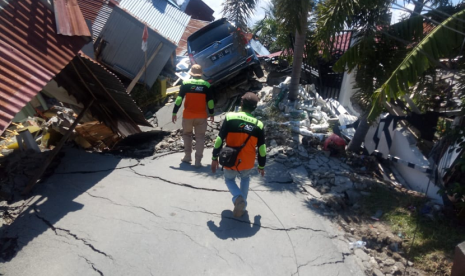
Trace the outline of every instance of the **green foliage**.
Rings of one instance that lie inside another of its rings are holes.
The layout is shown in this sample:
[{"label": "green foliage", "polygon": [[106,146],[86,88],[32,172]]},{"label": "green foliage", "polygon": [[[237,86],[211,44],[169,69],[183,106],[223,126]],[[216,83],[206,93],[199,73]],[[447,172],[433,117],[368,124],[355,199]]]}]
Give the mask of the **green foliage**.
[{"label": "green foliage", "polygon": [[331,54],[332,40],[335,35],[347,29],[355,29],[363,33],[378,26],[389,25],[387,13],[389,9],[390,5],[393,0],[360,0],[356,1],[336,0],[328,0],[324,1],[320,1],[316,8],[317,28],[317,39],[322,42],[322,48],[324,57],[329,58]]},{"label": "green foliage", "polygon": [[298,34],[303,34],[303,28],[309,27],[302,25],[302,18],[308,18],[310,12],[313,8],[314,4],[313,0],[295,0],[291,1],[285,0],[276,0],[275,3],[276,12],[276,16],[280,24],[293,31],[297,30]]},{"label": "green foliage", "polygon": [[246,31],[247,27],[247,22],[254,10],[257,2],[257,0],[225,0],[223,4],[223,8],[222,12],[224,17],[228,19],[228,21],[234,23],[236,27]]},{"label": "green foliage", "polygon": [[374,119],[378,117],[383,108],[383,103],[388,100],[399,98],[408,93],[410,87],[414,85],[418,82],[420,76],[427,70],[438,65],[438,60],[442,58],[447,58],[457,56],[465,36],[459,32],[465,33],[465,23],[456,19],[465,20],[465,10],[452,16],[439,25],[418,44],[410,52],[400,64],[385,83],[377,90],[373,96],[373,106],[370,113],[369,118]]},{"label": "green foliage", "polygon": [[[415,267],[424,270],[429,275],[449,275],[451,262],[455,246],[465,239],[465,230],[464,225],[460,223],[454,215],[450,217],[446,216],[436,216],[432,219],[426,216],[421,215],[421,211],[427,201],[424,197],[422,197],[386,187],[382,186],[372,188],[369,196],[365,197],[361,200],[361,208],[363,216],[358,215],[358,219],[365,217],[368,218],[379,209],[384,213],[380,220],[389,225],[393,235],[400,235],[404,238],[402,246],[405,252],[412,246],[408,256],[415,262]],[[413,236],[416,233],[415,243],[412,245]]]}]

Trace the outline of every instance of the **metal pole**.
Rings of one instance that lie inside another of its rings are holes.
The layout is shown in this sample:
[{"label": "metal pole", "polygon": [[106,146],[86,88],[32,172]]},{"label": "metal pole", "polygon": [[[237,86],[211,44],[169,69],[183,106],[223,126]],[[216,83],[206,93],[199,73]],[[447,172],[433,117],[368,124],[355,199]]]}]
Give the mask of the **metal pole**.
[{"label": "metal pole", "polygon": [[66,134],[62,138],[56,147],[52,151],[52,152],[45,161],[39,169],[38,169],[36,174],[29,180],[28,184],[24,190],[23,189],[22,195],[28,194],[37,183],[37,182],[41,177],[55,157],[64,145],[68,139],[71,135],[75,128],[95,101],[93,98],[92,101],[84,108],[76,119],[71,126]]}]

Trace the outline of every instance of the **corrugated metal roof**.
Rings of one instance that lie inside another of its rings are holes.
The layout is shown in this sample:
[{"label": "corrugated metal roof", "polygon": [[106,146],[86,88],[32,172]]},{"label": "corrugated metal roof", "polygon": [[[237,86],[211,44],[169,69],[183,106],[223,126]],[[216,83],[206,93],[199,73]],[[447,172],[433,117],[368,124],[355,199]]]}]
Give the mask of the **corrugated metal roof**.
[{"label": "corrugated metal roof", "polygon": [[126,10],[131,14],[143,22],[147,23],[148,26],[159,33],[166,38],[172,41],[177,45],[183,34],[190,20],[190,16],[186,14],[177,8],[170,4],[165,0],[121,0],[119,6],[120,7]]},{"label": "corrugated metal roof", "polygon": [[[145,62],[144,52],[141,49],[142,36],[144,24],[125,11],[118,7],[114,7],[112,12],[108,20],[100,34],[104,44],[101,53],[98,58],[103,64],[129,78],[133,79],[144,66]],[[147,59],[150,59],[160,43],[164,45],[147,68],[147,85],[152,86],[163,68],[176,48],[174,44],[153,30],[148,29],[149,33],[148,40]],[[139,81],[144,82],[145,74],[143,74]]]},{"label": "corrugated metal roof", "polygon": [[90,20],[93,24],[100,10],[104,4],[105,0],[77,0],[78,4],[85,19]]},{"label": "corrugated metal roof", "polygon": [[111,72],[106,69],[99,63],[88,57],[81,52],[80,55],[75,57],[70,64],[65,67],[56,77],[57,82],[76,98],[77,100],[85,105],[95,98],[96,100],[90,110],[92,115],[120,134],[124,136],[140,132],[139,125],[151,126],[145,119],[143,114],[132,98],[126,91],[126,89],[119,79]]},{"label": "corrugated metal roof", "polygon": [[87,41],[81,37],[76,36],[70,37],[56,34],[55,14],[40,1],[34,0],[17,0],[10,2],[0,10],[0,135],[4,131],[14,117],[45,85],[49,81],[69,63]]},{"label": "corrugated metal roof", "polygon": [[103,5],[99,11],[97,16],[94,21],[92,25],[92,28],[93,40],[96,40],[99,36],[113,10],[112,7],[111,7],[107,5]]},{"label": "corrugated metal roof", "polygon": [[90,37],[91,35],[87,25],[80,9],[78,5],[77,0],[54,0],[54,4],[55,18],[57,26],[57,33],[62,35],[73,36],[85,36]]},{"label": "corrugated metal roof", "polygon": [[112,11],[113,4],[107,4],[108,0],[77,0],[82,12],[85,19],[92,21],[92,39],[95,41],[98,37],[101,31],[105,25]]},{"label": "corrugated metal roof", "polygon": [[212,22],[210,22],[204,21],[191,18],[178,44],[178,48],[176,50],[176,55],[184,55],[187,51],[187,38],[192,34],[209,24]]}]

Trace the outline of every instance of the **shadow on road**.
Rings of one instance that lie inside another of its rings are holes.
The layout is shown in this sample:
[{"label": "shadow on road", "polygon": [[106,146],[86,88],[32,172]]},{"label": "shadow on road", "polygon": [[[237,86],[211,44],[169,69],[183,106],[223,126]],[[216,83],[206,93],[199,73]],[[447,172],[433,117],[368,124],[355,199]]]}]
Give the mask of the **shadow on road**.
[{"label": "shadow on road", "polygon": [[0,228],[0,263],[7,262],[14,258],[19,251],[29,243],[48,230],[52,230],[57,235],[67,235],[77,240],[84,239],[70,230],[60,228],[56,224],[69,213],[80,210],[84,207],[81,203],[76,202],[76,198],[86,193],[104,178],[118,167],[121,159],[116,157],[74,150],[67,150],[64,158],[54,174],[42,183],[39,183],[35,188],[30,198],[25,200],[24,209],[11,225],[4,224]]},{"label": "shadow on road", "polygon": [[260,230],[261,226],[261,215],[255,215],[253,224],[250,220],[248,212],[247,212],[240,218],[234,218],[232,210],[224,210],[221,214],[221,220],[218,227],[212,220],[207,222],[207,225],[212,232],[220,239],[225,240],[229,238],[234,239],[248,238],[253,236]]},{"label": "shadow on road", "polygon": [[223,174],[220,168],[216,173],[212,173],[211,170],[210,164],[206,164],[206,162],[202,162],[202,166],[199,168],[197,168],[192,164],[181,162],[180,162],[179,166],[169,166],[170,169],[177,171],[189,172],[193,172],[205,177],[209,177],[217,179],[221,179],[223,178]]}]

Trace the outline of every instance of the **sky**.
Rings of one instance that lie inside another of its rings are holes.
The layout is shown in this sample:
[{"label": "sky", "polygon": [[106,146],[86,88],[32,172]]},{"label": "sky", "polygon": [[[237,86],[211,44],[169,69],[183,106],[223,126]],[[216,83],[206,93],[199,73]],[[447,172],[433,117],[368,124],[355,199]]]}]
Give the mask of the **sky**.
[{"label": "sky", "polygon": [[[249,25],[253,25],[257,21],[263,18],[265,14],[263,8],[266,7],[270,0],[259,0],[258,5],[255,11],[250,20]],[[215,11],[214,16],[217,20],[222,17],[221,13],[223,0],[202,0]],[[407,12],[397,9],[399,7],[394,7],[397,8],[391,10],[393,14],[392,19],[392,23],[399,21],[403,14],[407,14]],[[412,10],[414,6],[413,4],[407,4],[405,7]],[[397,0],[397,4],[403,5],[405,0]],[[453,4],[457,4],[460,0],[452,0]],[[181,4],[184,0],[177,0]],[[288,0],[291,1],[293,0]]]}]

